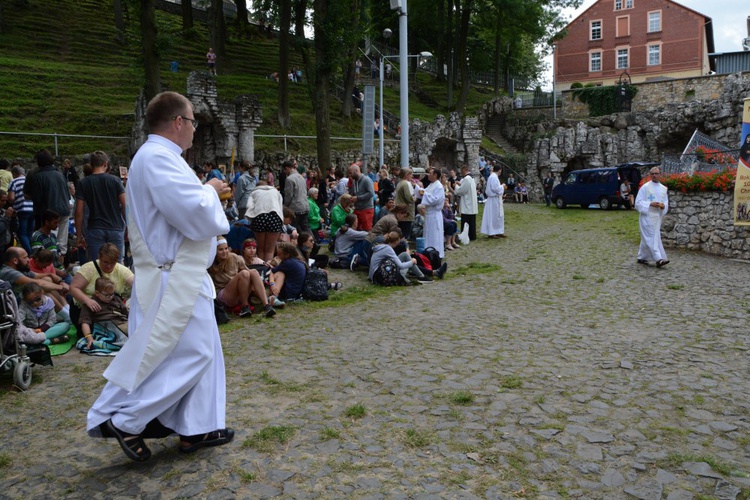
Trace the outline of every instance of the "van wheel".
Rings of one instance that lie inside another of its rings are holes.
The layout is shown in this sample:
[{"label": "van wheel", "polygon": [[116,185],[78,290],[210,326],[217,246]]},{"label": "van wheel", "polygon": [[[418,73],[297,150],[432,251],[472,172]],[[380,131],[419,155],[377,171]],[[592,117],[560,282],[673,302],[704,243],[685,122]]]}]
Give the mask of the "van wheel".
[{"label": "van wheel", "polygon": [[582,209],[588,209],[589,205],[590,204],[586,204],[584,203],[580,205]]},{"label": "van wheel", "polygon": [[562,209],[566,208],[567,204],[566,203],[562,197],[557,197],[555,200],[555,204],[556,208],[561,209]]},{"label": "van wheel", "polygon": [[608,197],[602,197],[600,200],[600,208],[603,210],[611,210],[612,208],[612,204]]}]

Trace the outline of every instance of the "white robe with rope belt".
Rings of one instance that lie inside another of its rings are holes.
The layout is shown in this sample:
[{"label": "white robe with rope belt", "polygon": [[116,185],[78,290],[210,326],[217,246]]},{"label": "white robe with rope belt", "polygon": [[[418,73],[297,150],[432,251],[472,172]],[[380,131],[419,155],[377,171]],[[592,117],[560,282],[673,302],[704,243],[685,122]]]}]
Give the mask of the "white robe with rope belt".
[{"label": "white robe with rope belt", "polygon": [[433,247],[438,251],[441,259],[444,258],[444,231],[442,211],[445,199],[445,190],[443,186],[438,180],[430,183],[425,190],[420,203],[425,206],[425,220],[423,233],[425,240],[425,248]]},{"label": "white robe with rope belt", "polygon": [[156,417],[165,426],[182,435],[198,435],[225,427],[226,392],[223,355],[214,313],[213,298],[216,292],[206,269],[214,259],[217,235],[228,233],[229,225],[213,187],[202,185],[182,157],[180,146],[158,135],[151,135],[134,158],[130,168],[127,189],[129,231],[135,264],[135,275],[129,320],[130,339],[105,371],[107,383],[88,414],[88,431],[90,436],[101,436],[98,426],[110,418],[117,429],[137,435]]},{"label": "white robe with rope belt", "polygon": [[494,171],[488,178],[485,190],[485,194],[487,198],[484,207],[484,211],[481,223],[480,232],[489,236],[504,234],[504,218],[503,199],[504,189],[502,184],[499,180],[497,175]]},{"label": "white robe with rope belt", "polygon": [[[660,230],[663,217],[668,212],[668,200],[667,189],[662,183],[646,182],[639,190],[635,202],[635,207],[639,214],[639,224],[641,239],[637,258],[641,260],[652,260],[657,262],[661,260],[668,260],[661,239]],[[652,201],[664,203],[664,209],[649,206]]]}]

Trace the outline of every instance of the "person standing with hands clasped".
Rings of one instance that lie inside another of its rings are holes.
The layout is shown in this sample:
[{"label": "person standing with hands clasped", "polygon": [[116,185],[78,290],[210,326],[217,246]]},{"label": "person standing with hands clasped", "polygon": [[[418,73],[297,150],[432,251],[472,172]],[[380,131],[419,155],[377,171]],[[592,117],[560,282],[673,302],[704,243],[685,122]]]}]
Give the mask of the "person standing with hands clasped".
[{"label": "person standing with hands clasped", "polygon": [[214,313],[215,290],[207,270],[216,255],[217,235],[228,233],[229,227],[219,197],[231,192],[224,180],[212,179],[202,184],[180,154],[191,147],[197,123],[191,103],[182,94],[163,92],[152,99],[146,110],[146,119],[150,134],[133,159],[126,189],[128,204],[128,231],[134,260],[135,274],[128,329],[130,338],[103,374],[108,382],[88,413],[87,429],[90,436],[115,438],[128,458],[137,461],[147,460],[152,454],[143,439],[180,434],[179,452],[194,453],[201,448],[229,443],[234,438],[234,430],[225,427],[226,388],[223,352]]},{"label": "person standing with hands clasped", "polygon": [[639,213],[639,225],[641,237],[637,260],[638,264],[648,264],[649,259],[655,261],[657,267],[661,267],[669,263],[661,239],[660,230],[663,217],[668,212],[668,201],[667,188],[660,181],[661,175],[659,167],[653,167],[650,171],[651,180],[645,183],[638,192],[635,203],[636,209]]}]

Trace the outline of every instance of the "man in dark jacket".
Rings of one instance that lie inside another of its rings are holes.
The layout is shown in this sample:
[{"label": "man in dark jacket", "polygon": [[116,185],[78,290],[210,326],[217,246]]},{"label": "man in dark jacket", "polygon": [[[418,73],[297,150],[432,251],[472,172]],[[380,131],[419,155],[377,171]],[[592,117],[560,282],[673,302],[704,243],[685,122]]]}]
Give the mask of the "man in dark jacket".
[{"label": "man in dark jacket", "polygon": [[35,221],[35,229],[39,229],[43,222],[43,214],[48,209],[61,215],[57,233],[59,258],[62,263],[67,252],[68,234],[68,227],[70,215],[70,207],[69,202],[70,194],[66,180],[62,173],[55,168],[54,159],[48,150],[41,150],[34,156],[38,166],[37,170],[28,175],[24,187],[24,197],[33,201]]}]

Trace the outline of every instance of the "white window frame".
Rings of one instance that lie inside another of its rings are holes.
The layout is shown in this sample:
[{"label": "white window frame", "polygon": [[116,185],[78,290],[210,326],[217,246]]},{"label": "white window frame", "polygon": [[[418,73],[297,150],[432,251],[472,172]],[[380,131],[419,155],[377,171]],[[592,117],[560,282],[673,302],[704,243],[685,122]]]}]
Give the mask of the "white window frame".
[{"label": "white window frame", "polygon": [[[647,30],[648,33],[658,32],[662,31],[662,13],[661,9],[656,11],[652,11],[648,12],[647,17],[648,21]],[[659,25],[655,25],[656,22]]]},{"label": "white window frame", "polygon": [[[661,65],[661,44],[647,44],[647,66],[657,66]],[[656,48],[653,52],[658,56],[658,62],[652,62],[652,48]]]},{"label": "white window frame", "polygon": [[625,0],[625,9],[630,9],[634,8],[634,0]]},{"label": "white window frame", "polygon": [[[619,71],[619,69],[629,69],[629,47],[618,47],[616,50],[616,67]],[[624,56],[624,65],[621,64],[623,60]]]},{"label": "white window frame", "polygon": [[615,11],[624,9],[623,8],[623,1],[625,0],[614,0],[614,9]]},{"label": "white window frame", "polygon": [[[593,73],[598,73],[602,71],[602,57],[603,55],[601,51],[593,51],[589,53],[589,71]],[[598,63],[599,67],[598,69],[594,69],[595,58]]]},{"label": "white window frame", "polygon": [[[595,20],[590,21],[590,30],[589,28],[590,41],[595,41],[602,40],[603,34],[603,23],[601,19]],[[598,30],[599,37],[594,38],[594,29]],[[595,26],[596,23],[599,26]]]}]

